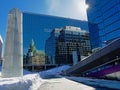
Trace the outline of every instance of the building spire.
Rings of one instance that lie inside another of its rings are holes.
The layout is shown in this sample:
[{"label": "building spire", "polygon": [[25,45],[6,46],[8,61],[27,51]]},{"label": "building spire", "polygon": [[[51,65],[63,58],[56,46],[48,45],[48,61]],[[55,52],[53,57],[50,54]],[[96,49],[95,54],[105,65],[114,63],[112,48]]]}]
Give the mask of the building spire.
[{"label": "building spire", "polygon": [[34,49],[33,48],[35,47],[34,42],[34,40],[32,39],[30,44],[30,48]]}]

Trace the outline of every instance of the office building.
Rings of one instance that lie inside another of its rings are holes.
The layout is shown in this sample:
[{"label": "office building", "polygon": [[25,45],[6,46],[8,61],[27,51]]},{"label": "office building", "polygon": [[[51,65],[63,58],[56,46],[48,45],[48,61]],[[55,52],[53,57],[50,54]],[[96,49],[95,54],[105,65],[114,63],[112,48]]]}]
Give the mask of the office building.
[{"label": "office building", "polygon": [[120,0],[86,0],[86,4],[90,5],[89,6],[88,10],[87,8],[88,24],[90,33],[90,37],[91,41],[92,49],[104,47],[105,46],[112,41],[118,38],[120,38]]},{"label": "office building", "polygon": [[53,30],[53,33],[52,31],[51,35],[46,42],[46,51],[47,59],[51,64],[51,61],[55,63],[53,64],[60,64],[58,65],[68,64],[72,65],[74,61],[73,58],[73,53],[75,52],[77,57],[76,57],[78,62],[79,61],[80,61],[82,56],[88,56],[88,54],[89,54],[91,50],[90,47],[89,36],[89,32],[82,30],[80,28],[72,26],[66,26],[63,28]]}]

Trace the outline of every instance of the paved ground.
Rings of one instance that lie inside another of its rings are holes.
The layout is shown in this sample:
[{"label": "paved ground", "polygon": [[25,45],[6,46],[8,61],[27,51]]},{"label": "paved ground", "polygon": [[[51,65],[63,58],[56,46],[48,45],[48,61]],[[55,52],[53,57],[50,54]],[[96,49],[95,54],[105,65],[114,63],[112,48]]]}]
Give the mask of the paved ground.
[{"label": "paved ground", "polygon": [[85,85],[81,83],[76,82],[63,78],[54,78],[52,79],[46,79],[46,82],[41,85],[38,90],[97,90],[95,88]]}]

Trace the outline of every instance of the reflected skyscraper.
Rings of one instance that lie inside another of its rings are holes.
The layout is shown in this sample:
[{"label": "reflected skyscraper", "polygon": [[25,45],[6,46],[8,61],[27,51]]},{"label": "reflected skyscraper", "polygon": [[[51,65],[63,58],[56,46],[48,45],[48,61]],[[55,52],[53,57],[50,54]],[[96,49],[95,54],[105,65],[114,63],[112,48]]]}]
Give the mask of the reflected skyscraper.
[{"label": "reflected skyscraper", "polygon": [[46,59],[48,62],[49,63],[53,64],[57,64],[61,65],[68,64],[72,65],[74,60],[77,64],[78,61],[82,60],[82,57],[88,56],[91,51],[89,39],[89,32],[84,30],[81,30],[81,28],[72,26],[66,26],[63,28],[56,28],[51,32],[51,36],[46,40],[46,43],[45,47],[46,45],[45,51],[46,55]]}]

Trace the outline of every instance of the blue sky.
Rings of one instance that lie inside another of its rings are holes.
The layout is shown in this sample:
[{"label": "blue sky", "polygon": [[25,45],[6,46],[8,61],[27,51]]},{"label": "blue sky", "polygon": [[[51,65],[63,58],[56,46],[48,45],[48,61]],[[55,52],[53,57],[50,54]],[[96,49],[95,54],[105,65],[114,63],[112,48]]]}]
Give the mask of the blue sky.
[{"label": "blue sky", "polygon": [[83,20],[87,20],[86,13],[85,8],[86,10],[85,1],[86,0],[0,0],[0,13],[1,11],[0,16],[0,34],[2,37],[4,42],[5,40],[5,35],[6,31],[7,23],[8,14],[9,10],[15,7],[16,7],[22,11],[23,12],[25,11],[30,12],[43,14],[47,14],[56,16],[67,17],[77,19]]}]

